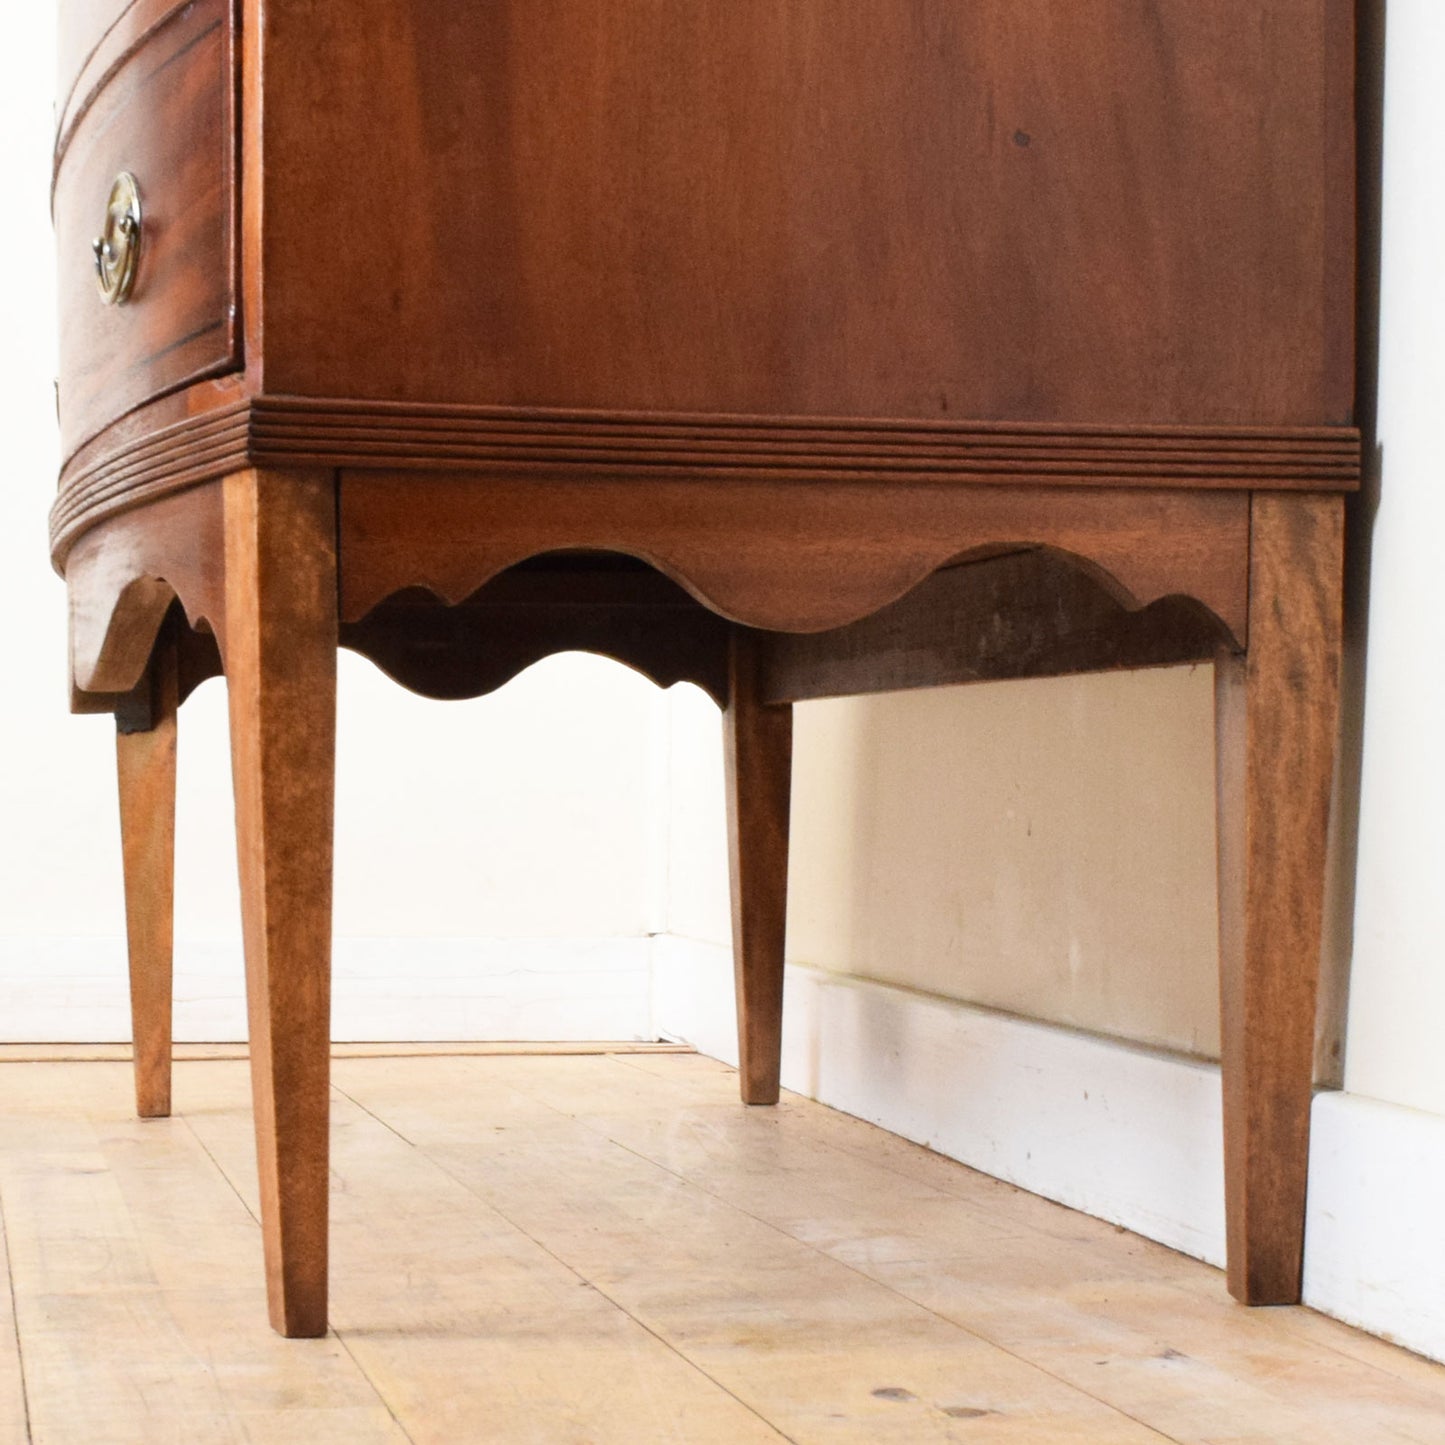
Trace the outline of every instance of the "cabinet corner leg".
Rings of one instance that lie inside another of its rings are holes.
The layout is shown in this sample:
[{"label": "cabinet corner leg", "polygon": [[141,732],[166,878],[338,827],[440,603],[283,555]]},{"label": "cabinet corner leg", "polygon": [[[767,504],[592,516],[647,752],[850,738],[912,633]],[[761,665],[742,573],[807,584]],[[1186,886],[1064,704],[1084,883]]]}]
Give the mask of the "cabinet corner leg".
[{"label": "cabinet corner leg", "polygon": [[1263,494],[1252,500],[1249,628],[1247,653],[1221,655],[1216,664],[1217,816],[1228,1283],[1231,1294],[1247,1304],[1295,1304],[1301,1296],[1317,986],[1322,935],[1327,831],[1336,740],[1340,643],[1343,507],[1339,497]]},{"label": "cabinet corner leg", "polygon": [[226,660],[245,947],[251,1062],[268,1296],[273,1327],[290,1337],[320,1336],[327,1327],[331,904],[337,630],[335,500],[329,479],[310,475],[251,471],[225,479]]},{"label": "cabinet corner leg", "polygon": [[762,703],[759,694],[758,661],[755,638],[738,628],[731,643],[728,704],[724,712],[727,807],[741,1096],[746,1104],[774,1104],[779,1099],[786,917],[792,742],[792,706]]},{"label": "cabinet corner leg", "polygon": [[136,1102],[139,1117],[167,1117],[171,1112],[174,853],[177,732],[177,652],[168,634],[164,631],[156,651],[149,680],[153,701],[145,730],[131,730],[118,715],[116,744]]}]

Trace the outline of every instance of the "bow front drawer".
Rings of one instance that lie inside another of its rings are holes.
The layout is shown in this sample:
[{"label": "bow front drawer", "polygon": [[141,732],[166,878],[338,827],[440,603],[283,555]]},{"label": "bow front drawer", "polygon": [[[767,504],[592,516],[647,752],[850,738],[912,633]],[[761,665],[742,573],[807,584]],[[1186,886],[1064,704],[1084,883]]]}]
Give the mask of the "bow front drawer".
[{"label": "bow front drawer", "polygon": [[62,126],[75,89],[89,63],[127,12],[133,8],[134,0],[60,0],[57,18],[57,100]]},{"label": "bow front drawer", "polygon": [[159,395],[238,365],[231,10],[227,0],[196,0],[180,7],[137,0],[106,33],[85,65],[60,122],[53,201],[59,258],[60,324],[59,408],[64,458],[112,420]]}]

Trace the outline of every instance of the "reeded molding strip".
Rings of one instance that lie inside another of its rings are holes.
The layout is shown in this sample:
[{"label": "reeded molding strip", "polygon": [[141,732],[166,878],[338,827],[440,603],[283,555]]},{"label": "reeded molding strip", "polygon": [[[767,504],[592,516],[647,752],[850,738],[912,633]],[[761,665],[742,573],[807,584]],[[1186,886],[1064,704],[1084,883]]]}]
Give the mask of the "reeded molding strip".
[{"label": "reeded molding strip", "polygon": [[1138,427],[765,417],[512,409],[263,396],[178,421],[135,442],[133,424],[120,444],[108,448],[103,434],[66,469],[52,514],[52,547],[58,566],[80,532],[118,511],[245,466],[471,470],[556,477],[648,475],[1025,484],[1345,491],[1359,485],[1361,440],[1355,428]]},{"label": "reeded molding strip", "polygon": [[[62,473],[59,493],[50,513],[52,558],[58,569],[75,540],[88,528],[117,513],[249,466],[250,409],[244,399],[173,423],[153,432],[137,434],[126,419],[88,444]],[[107,446],[107,441],[119,434],[119,445]]]}]

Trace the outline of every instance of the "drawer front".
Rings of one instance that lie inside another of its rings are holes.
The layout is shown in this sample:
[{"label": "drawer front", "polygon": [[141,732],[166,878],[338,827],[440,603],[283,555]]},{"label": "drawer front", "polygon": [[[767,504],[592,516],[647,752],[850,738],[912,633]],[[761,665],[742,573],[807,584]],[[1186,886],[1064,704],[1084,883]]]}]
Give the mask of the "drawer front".
[{"label": "drawer front", "polygon": [[[232,41],[229,0],[193,0],[153,30],[90,101],[61,151],[54,195],[60,305],[59,409],[64,459],[111,421],[158,395],[240,364],[236,314]],[[138,181],[142,213],[138,263],[130,296],[120,304],[105,304],[97,285],[93,240],[103,229],[111,187],[123,171]]]},{"label": "drawer front", "polygon": [[57,112],[63,114],[75,83],[87,61],[119,19],[132,4],[134,0],[64,0],[59,7],[57,22]]}]

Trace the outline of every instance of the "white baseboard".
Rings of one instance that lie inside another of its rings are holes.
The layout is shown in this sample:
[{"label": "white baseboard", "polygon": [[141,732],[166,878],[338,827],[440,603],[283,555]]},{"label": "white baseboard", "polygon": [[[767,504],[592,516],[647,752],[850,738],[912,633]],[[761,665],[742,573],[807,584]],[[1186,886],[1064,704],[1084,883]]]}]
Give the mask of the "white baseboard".
[{"label": "white baseboard", "polygon": [[1342,1092],[1317,1094],[1312,1113],[1310,1192],[1306,1230],[1305,1303],[1437,1360],[1445,1360],[1445,1181],[1445,1117]]},{"label": "white baseboard", "polygon": [[[1002,1179],[1129,1229],[1219,1266],[1224,1260],[1221,1090],[1217,1067],[877,983],[790,965],[786,980],[783,1080],[786,1087],[879,1125]],[[1434,1358],[1445,1356],[1445,1118],[1338,1092],[1322,1092],[1314,1099],[1305,1271],[1305,1304]],[[655,940],[654,1017],[661,1033],[730,1063],[737,1062],[730,952],[724,947],[666,936]]]},{"label": "white baseboard", "polygon": [[[783,1085],[1029,1190],[1126,1227],[1210,1263],[1223,1263],[1222,1119],[1218,1068],[873,982],[791,965],[786,976]],[[660,1032],[729,1062],[737,1062],[730,950],[714,945],[666,936],[655,941],[654,1017]]]},{"label": "white baseboard", "polygon": [[[339,938],[334,945],[333,1038],[348,1042],[645,1039],[655,1037],[650,1016],[650,941],[647,937],[584,939]],[[0,1042],[123,1042],[130,1038],[125,946],[121,938],[0,938]],[[247,1037],[240,942],[180,940],[176,947],[175,1036],[181,1042],[231,1042]]]}]

